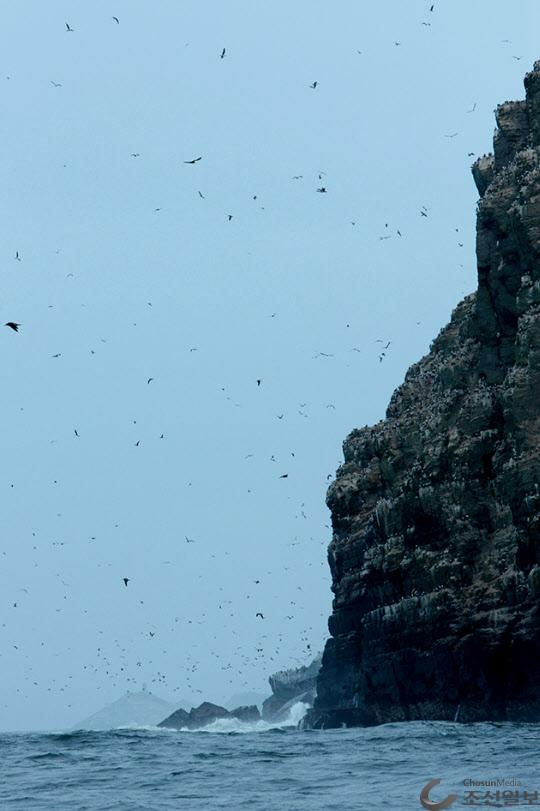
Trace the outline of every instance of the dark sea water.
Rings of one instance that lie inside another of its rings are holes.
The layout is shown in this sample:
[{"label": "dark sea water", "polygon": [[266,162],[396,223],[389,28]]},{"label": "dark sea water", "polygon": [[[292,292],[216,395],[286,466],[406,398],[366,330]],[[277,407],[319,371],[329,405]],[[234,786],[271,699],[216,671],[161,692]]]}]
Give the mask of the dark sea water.
[{"label": "dark sea water", "polygon": [[[18,733],[0,735],[0,810],[36,811],[58,809],[105,811],[148,811],[234,809],[251,809],[269,811],[350,811],[354,809],[410,811],[421,808],[419,793],[430,779],[442,778],[442,783],[433,789],[429,799],[437,801],[454,792],[458,796],[451,808],[536,807],[523,798],[523,792],[538,790],[538,805],[540,809],[540,725],[508,724],[462,724],[417,722],[364,729],[312,731],[258,727],[216,727],[212,731],[178,732],[149,729],[125,729],[106,732]],[[499,789],[518,793],[510,807],[491,788],[492,800],[481,788],[475,806],[465,805],[465,779],[514,781],[522,784]]]}]

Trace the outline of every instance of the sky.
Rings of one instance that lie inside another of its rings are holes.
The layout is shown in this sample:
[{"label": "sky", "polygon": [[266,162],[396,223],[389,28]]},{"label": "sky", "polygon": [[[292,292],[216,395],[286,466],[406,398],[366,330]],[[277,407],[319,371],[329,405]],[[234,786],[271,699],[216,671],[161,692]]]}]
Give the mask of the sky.
[{"label": "sky", "polygon": [[268,676],[277,670],[307,664],[325,642],[332,597],[326,550],[332,534],[324,494],[342,459],[341,444],[351,429],[382,420],[390,395],[446,322],[458,301],[476,287],[474,240],[476,192],[469,168],[475,156],[491,151],[495,105],[524,95],[523,76],[540,54],[534,39],[540,20],[537,0],[434,0],[385,1],[226,2],[22,0],[0,7],[1,322],[18,322],[20,331],[0,326],[2,442],[0,580],[0,729],[62,729],[142,684],[168,701],[223,701],[238,691],[269,693]]}]

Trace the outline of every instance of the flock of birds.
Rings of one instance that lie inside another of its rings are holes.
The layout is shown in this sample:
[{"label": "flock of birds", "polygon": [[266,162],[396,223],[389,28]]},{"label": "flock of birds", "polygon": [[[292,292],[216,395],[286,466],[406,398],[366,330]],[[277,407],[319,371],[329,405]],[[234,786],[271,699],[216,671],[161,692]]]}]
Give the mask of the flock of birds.
[{"label": "flock of birds", "polygon": [[[316,565],[322,568],[321,579],[328,582],[327,565],[322,555],[320,560],[305,563],[304,549],[306,544],[326,547],[330,528],[326,524],[327,536],[323,540],[297,535],[289,543],[291,561],[279,561],[278,569],[265,569],[239,601],[225,597],[224,585],[216,586],[216,594],[209,595],[207,610],[188,617],[175,616],[174,620],[160,628],[144,620],[145,599],[139,599],[137,608],[140,612],[141,624],[140,635],[157,645],[163,639],[164,648],[159,651],[161,656],[167,656],[182,625],[205,627],[212,621],[211,611],[225,613],[234,625],[229,629],[233,643],[228,659],[208,648],[206,642],[196,643],[183,653],[183,686],[178,685],[178,665],[174,664],[174,674],[165,674],[152,658],[136,658],[135,667],[140,671],[154,668],[151,683],[168,688],[174,693],[188,690],[193,694],[202,694],[198,680],[198,674],[207,655],[214,656],[227,684],[252,687],[246,672],[262,664],[270,670],[285,665],[303,665],[314,655],[314,645],[321,628],[305,621],[300,629],[297,659],[285,663],[281,657],[287,641],[287,632],[277,633],[277,645],[268,646],[275,636],[261,632],[255,647],[243,639],[242,630],[234,626],[236,619],[243,616],[243,605],[249,602],[251,615],[260,627],[264,628],[269,615],[267,609],[260,605],[257,590],[265,578],[275,578],[278,582],[282,573]],[[127,639],[114,638],[110,642],[104,629],[99,629],[98,634],[104,639],[81,668],[101,678],[104,674],[113,686],[137,685],[142,680],[132,669],[133,651],[140,642],[136,635]],[[370,349],[382,364],[394,342],[386,336],[377,338]],[[298,599],[289,600],[278,620],[290,622],[296,619],[302,607]],[[381,224],[379,240],[402,239],[406,234],[402,226],[390,228],[390,223]],[[25,675],[17,692],[24,693],[25,684],[39,685],[30,655],[26,658]],[[65,610],[74,587],[64,579],[61,571],[55,575],[64,590],[61,604],[54,609],[59,613]],[[77,674],[67,673],[64,680],[52,679],[46,691],[67,692]],[[128,590],[123,596],[128,597],[138,583],[128,570],[118,580],[119,591]],[[325,195],[331,192],[324,171],[317,173],[316,194]],[[193,157],[184,156],[183,164],[197,168],[206,156],[195,152]],[[198,539],[184,534],[185,544],[199,549],[202,545]],[[305,503],[298,505],[296,519],[307,522]],[[16,333],[21,329],[21,323],[11,320],[4,323],[6,328]],[[207,557],[205,565],[211,565],[212,560],[219,570],[219,557],[205,550]],[[415,215],[421,219],[429,219],[430,209],[423,205]],[[291,474],[284,468],[275,471],[276,479],[287,480]],[[307,417],[306,402],[298,403],[297,413],[302,417]],[[334,358],[333,352],[319,351],[312,358]],[[264,377],[256,377],[253,382],[256,388],[264,390]],[[326,604],[318,616],[321,626],[328,613]],[[321,84],[317,78],[307,86],[316,92]],[[69,22],[65,22],[65,31],[70,34],[78,30]],[[229,54],[224,46],[216,56],[223,61]],[[23,262],[24,245],[22,253],[17,249],[14,258],[16,262]],[[366,350],[354,345],[346,351],[359,353]],[[324,409],[336,411],[336,403],[326,403]],[[72,429],[74,437],[81,440],[79,426]],[[205,574],[197,574],[198,578],[204,590]],[[51,80],[53,88],[62,88],[63,83]],[[11,603],[14,610],[20,609],[20,599]],[[476,102],[466,112],[472,114],[478,109]],[[141,152],[130,152],[132,159],[141,158]],[[112,16],[111,20],[116,26],[121,24],[120,18]],[[279,422],[285,418],[285,412],[274,415]],[[293,181],[301,181],[305,175],[299,174],[292,177]],[[145,379],[148,386],[156,380],[152,375]],[[457,137],[459,133],[453,132],[444,136],[450,139]],[[72,646],[66,645],[62,653],[69,653]],[[63,546],[64,541],[54,541],[53,546]],[[21,645],[12,642],[13,649],[19,651]],[[217,642],[219,634],[212,634],[211,641]],[[142,441],[138,438],[132,445],[140,447]],[[430,4],[429,12],[434,13],[436,4]],[[163,566],[173,565],[172,561],[162,561]],[[197,352],[199,347],[191,346],[189,352]],[[326,474],[326,482],[332,479],[333,473]],[[431,27],[431,22],[423,21],[422,25]],[[278,315],[275,311],[268,316],[273,319]],[[62,353],[55,353],[52,358],[60,358]],[[227,213],[229,223],[233,218],[233,214]],[[273,454],[268,461],[277,463]],[[254,454],[249,452],[244,458],[252,458]],[[199,197],[205,199],[203,192],[198,190]],[[298,585],[297,590],[301,593],[304,586]],[[395,46],[401,46],[401,41],[395,41]],[[165,439],[165,433],[161,433],[159,439]],[[351,220],[351,225],[356,226],[356,220]],[[90,536],[90,542],[95,541],[95,536]],[[107,689],[99,685],[96,690]],[[224,394],[231,399],[224,387]],[[154,208],[157,214],[162,208]],[[296,452],[290,451],[292,459]]]}]

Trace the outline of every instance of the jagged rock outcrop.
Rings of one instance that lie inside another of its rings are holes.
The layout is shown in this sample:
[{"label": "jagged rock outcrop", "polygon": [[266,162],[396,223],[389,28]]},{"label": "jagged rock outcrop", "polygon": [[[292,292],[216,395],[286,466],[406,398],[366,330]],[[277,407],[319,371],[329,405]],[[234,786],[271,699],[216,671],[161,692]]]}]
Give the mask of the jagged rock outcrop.
[{"label": "jagged rock outcrop", "polygon": [[263,719],[270,722],[280,722],[286,718],[292,706],[296,703],[301,702],[312,705],[316,695],[316,683],[321,664],[321,653],[307,666],[278,672],[269,677],[269,682],[273,694],[263,702],[262,715]]},{"label": "jagged rock outcrop", "polygon": [[192,708],[189,713],[182,709],[177,710],[162,721],[157,726],[172,729],[188,729],[190,730],[202,728],[220,719],[230,719],[234,718],[244,722],[255,722],[260,720],[261,716],[257,706],[242,706],[229,711],[223,707],[209,702],[204,702],[196,708]]},{"label": "jagged rock outcrop", "polygon": [[497,109],[494,154],[477,160],[472,171],[480,196],[477,214],[478,291],[460,303],[428,354],[408,371],[404,382],[392,396],[385,420],[372,427],[353,431],[344,443],[344,461],[326,499],[332,514],[333,538],[328,551],[335,596],[315,706],[307,718],[311,726],[366,725],[411,719],[540,721],[540,63],[525,77],[526,101],[502,103]]}]

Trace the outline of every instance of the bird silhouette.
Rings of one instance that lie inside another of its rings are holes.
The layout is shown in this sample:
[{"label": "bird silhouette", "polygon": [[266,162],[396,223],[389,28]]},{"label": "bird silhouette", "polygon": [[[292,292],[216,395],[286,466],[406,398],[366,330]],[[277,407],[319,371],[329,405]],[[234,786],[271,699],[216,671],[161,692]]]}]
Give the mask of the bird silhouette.
[{"label": "bird silhouette", "polygon": [[118,17],[114,16],[112,18],[118,25],[120,21],[119,21]]},{"label": "bird silhouette", "polygon": [[327,193],[327,191],[326,187],[323,186],[316,189],[317,192],[320,193]]},{"label": "bird silhouette", "polygon": [[68,22],[65,23],[66,27],[66,31],[69,32],[73,32],[74,30],[69,24]]},{"label": "bird silhouette", "polygon": [[198,157],[198,158],[186,161],[183,162],[186,164],[194,164],[202,160],[202,156]]},{"label": "bird silhouette", "polygon": [[310,86],[311,89],[316,89],[318,82],[316,81],[314,81]]},{"label": "bird silhouette", "polygon": [[220,57],[222,59],[223,59],[226,53],[226,49],[225,46],[222,50]]},{"label": "bird silhouette", "polygon": [[15,255],[15,259],[20,262],[21,260],[21,258],[18,250],[17,250]]},{"label": "bird silhouette", "polygon": [[18,332],[19,328],[21,325],[18,323],[10,321],[5,323],[5,326],[9,327],[16,332]]},{"label": "bird silhouette", "polygon": [[283,474],[278,477],[283,479],[285,478],[288,478],[288,474]]},{"label": "bird silhouette", "polygon": [[54,82],[56,81],[51,80],[51,83],[55,88],[62,87],[62,84],[60,83]]},{"label": "bird silhouette", "polygon": [[124,577],[123,580],[125,586],[127,587],[128,583],[130,579],[126,577]]},{"label": "bird silhouette", "polygon": [[264,619],[264,617],[262,613],[261,612],[257,612],[255,616],[257,617],[261,617],[259,618]]}]

